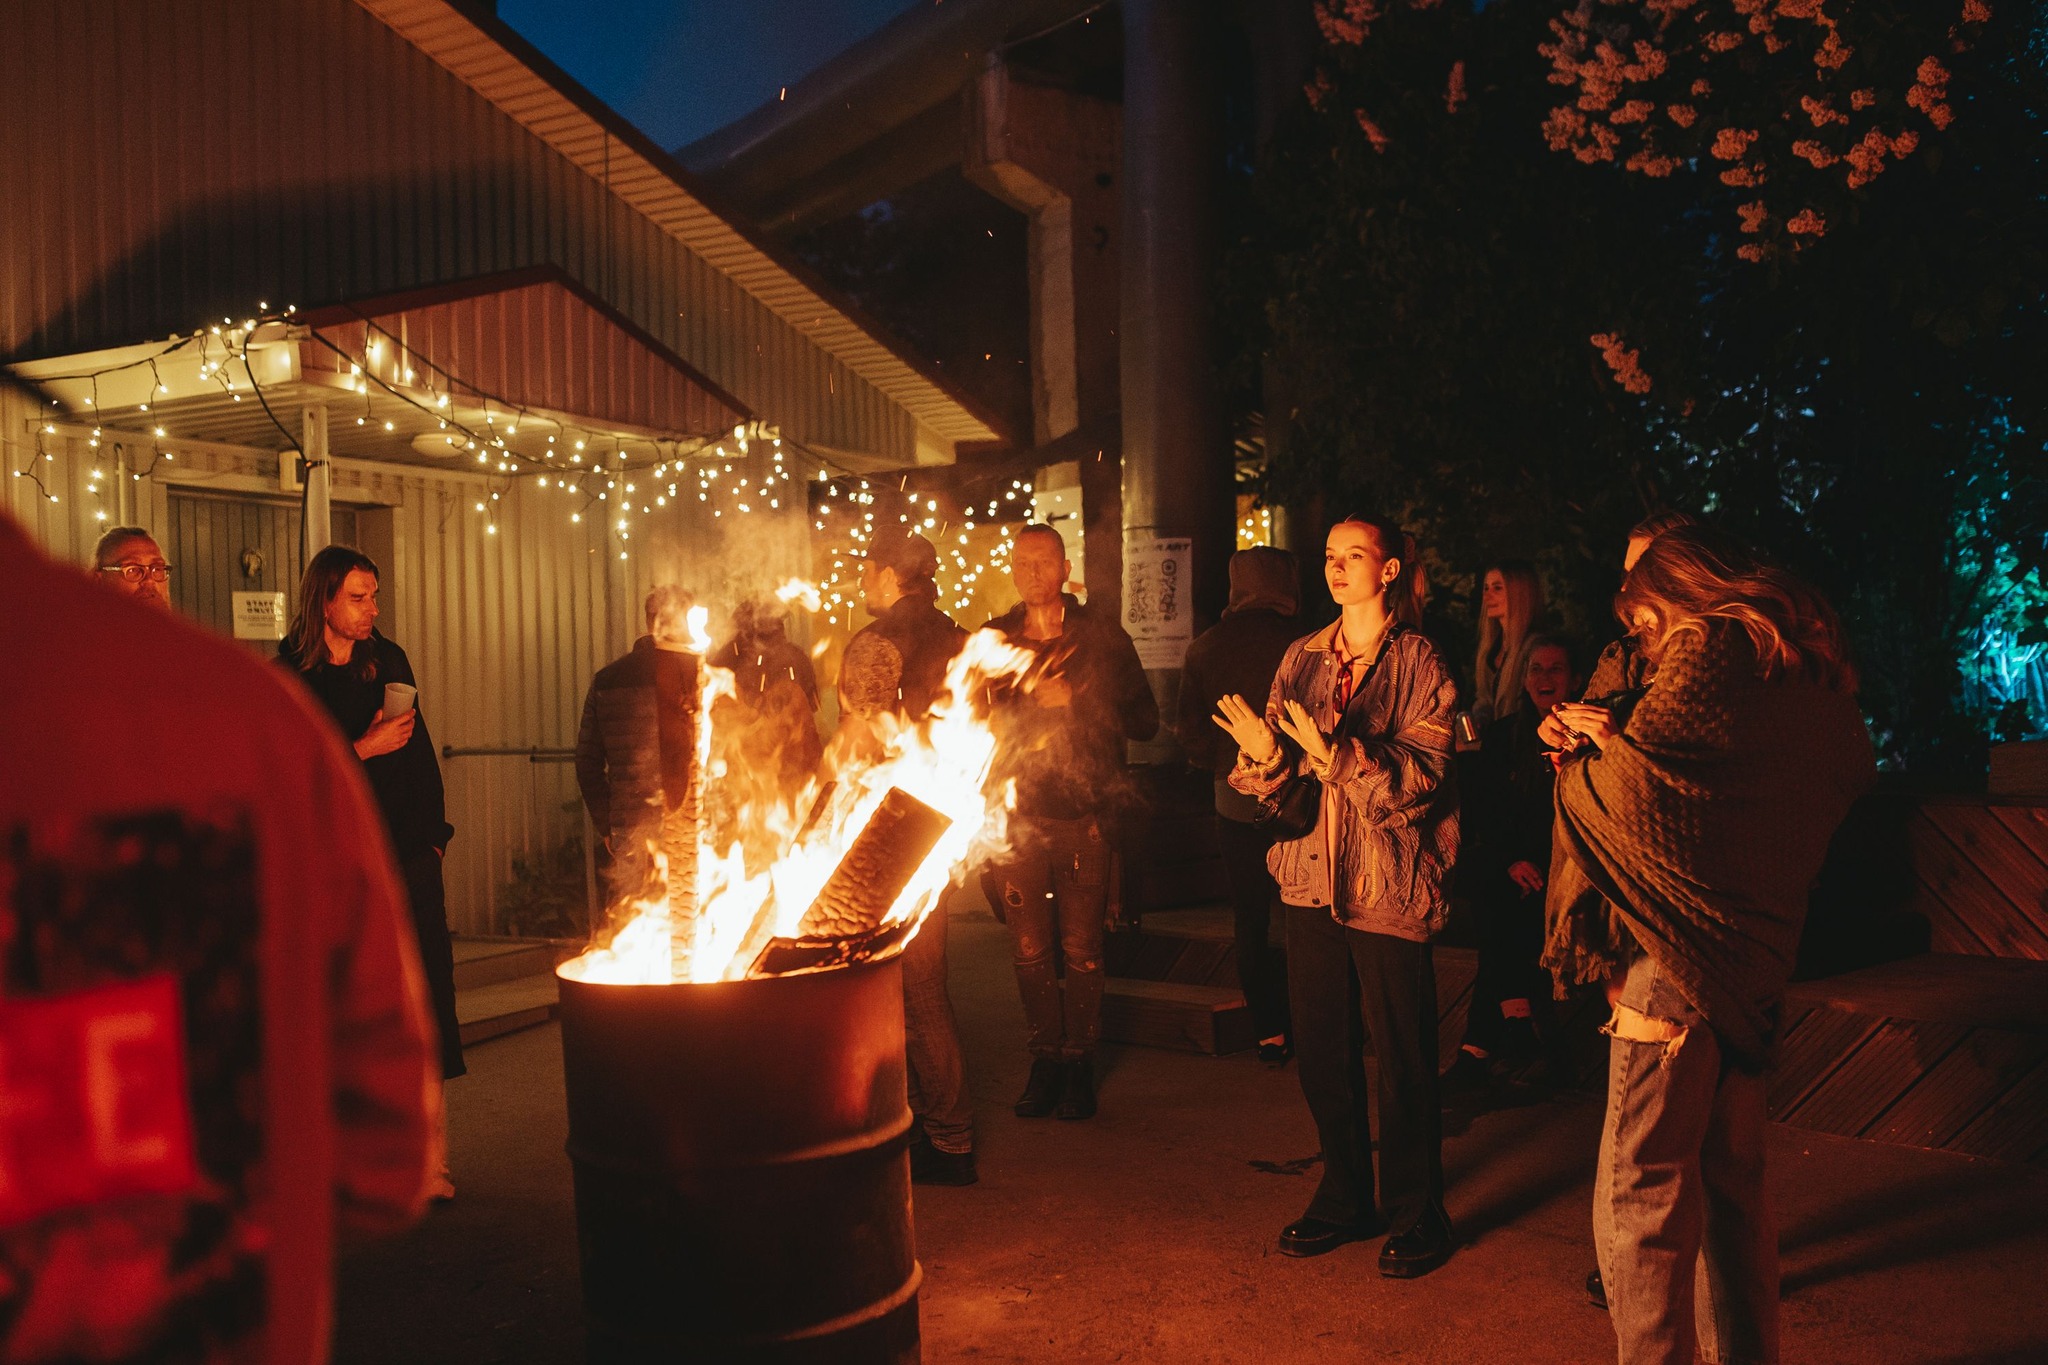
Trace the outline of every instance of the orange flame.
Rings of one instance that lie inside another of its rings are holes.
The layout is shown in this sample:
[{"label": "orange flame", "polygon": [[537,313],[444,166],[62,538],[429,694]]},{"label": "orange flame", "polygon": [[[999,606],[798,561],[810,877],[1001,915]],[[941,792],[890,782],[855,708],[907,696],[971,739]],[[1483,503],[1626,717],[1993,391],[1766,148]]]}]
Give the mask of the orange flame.
[{"label": "orange flame", "polygon": [[[815,779],[791,802],[764,797],[741,810],[723,850],[713,846],[714,831],[701,829],[697,851],[697,907],[682,926],[667,899],[634,902],[609,941],[562,965],[560,973],[572,979],[613,984],[663,984],[741,979],[770,938],[792,936],[826,882],[893,786],[927,804],[952,822],[888,911],[883,924],[922,921],[948,882],[1003,850],[1015,786],[987,791],[997,741],[986,719],[976,714],[971,700],[994,680],[1022,676],[1035,657],[986,629],[971,636],[949,667],[944,690],[929,719],[909,724],[888,715],[865,718],[871,743],[838,745],[841,757],[828,789]],[[709,719],[714,696],[732,691],[731,671],[704,667],[698,732],[700,770],[710,782],[720,779]],[[685,954],[671,951],[679,928],[688,940]],[[824,808],[804,826],[822,791]]]}]

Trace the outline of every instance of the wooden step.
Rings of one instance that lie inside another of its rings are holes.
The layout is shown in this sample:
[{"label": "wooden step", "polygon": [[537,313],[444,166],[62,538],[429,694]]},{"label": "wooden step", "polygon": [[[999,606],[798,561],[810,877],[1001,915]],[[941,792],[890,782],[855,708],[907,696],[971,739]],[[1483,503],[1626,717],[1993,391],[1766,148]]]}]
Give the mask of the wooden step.
[{"label": "wooden step", "polygon": [[1999,959],[1971,954],[1932,954],[1793,985],[1788,989],[1778,1062],[1770,1077],[1771,1116],[1794,1126],[1869,1140],[1958,1151],[1999,1159],[2048,1164],[2048,962]]},{"label": "wooden step", "polygon": [[551,940],[465,938],[454,939],[455,981],[458,991],[485,986],[550,971],[577,950]]},{"label": "wooden step", "polygon": [[546,971],[457,991],[456,1008],[462,1043],[466,1047],[551,1021],[556,1015],[558,999],[557,977],[551,967]]},{"label": "wooden step", "polygon": [[1221,1055],[1247,1050],[1256,1043],[1256,1028],[1242,994],[1234,988],[1114,978],[1106,981],[1102,1020],[1102,1036],[1110,1041]]}]

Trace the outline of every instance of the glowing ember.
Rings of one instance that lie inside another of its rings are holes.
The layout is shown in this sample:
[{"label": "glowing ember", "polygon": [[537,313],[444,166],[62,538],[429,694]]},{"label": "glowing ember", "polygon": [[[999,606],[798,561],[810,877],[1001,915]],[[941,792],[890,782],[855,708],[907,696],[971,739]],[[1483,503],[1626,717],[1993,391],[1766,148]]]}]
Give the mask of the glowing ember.
[{"label": "glowing ember", "polygon": [[[764,794],[700,829],[696,852],[695,907],[677,907],[668,899],[636,902],[625,909],[611,938],[558,969],[570,979],[613,984],[664,984],[742,979],[771,939],[796,937],[821,890],[893,788],[929,806],[950,822],[882,919],[883,926],[920,922],[950,879],[1002,850],[1014,788],[985,791],[997,742],[985,718],[976,716],[971,700],[994,680],[1020,677],[1035,660],[1030,652],[1009,645],[994,631],[972,635],[949,667],[944,692],[927,721],[907,725],[888,715],[868,717],[866,741],[838,744],[827,760],[829,782],[812,781],[791,803]],[[700,771],[714,785],[721,778],[709,718],[714,697],[733,688],[730,670],[704,667],[698,736]],[[689,610],[693,636],[702,624],[701,607]]]}]

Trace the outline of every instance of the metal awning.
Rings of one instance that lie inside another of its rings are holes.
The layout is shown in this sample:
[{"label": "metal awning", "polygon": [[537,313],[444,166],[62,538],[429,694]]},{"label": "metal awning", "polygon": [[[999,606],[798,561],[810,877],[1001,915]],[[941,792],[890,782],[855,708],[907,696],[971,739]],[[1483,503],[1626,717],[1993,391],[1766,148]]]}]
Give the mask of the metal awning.
[{"label": "metal awning", "polygon": [[228,319],[199,336],[19,363],[9,368],[51,402],[50,423],[93,426],[143,439],[192,440],[280,450],[298,447],[302,408],[323,404],[328,410],[329,452],[335,456],[443,467],[580,465],[623,452],[635,462],[690,453],[752,420],[749,410],[648,335],[556,271],[535,269],[402,296],[383,297],[278,320]]}]

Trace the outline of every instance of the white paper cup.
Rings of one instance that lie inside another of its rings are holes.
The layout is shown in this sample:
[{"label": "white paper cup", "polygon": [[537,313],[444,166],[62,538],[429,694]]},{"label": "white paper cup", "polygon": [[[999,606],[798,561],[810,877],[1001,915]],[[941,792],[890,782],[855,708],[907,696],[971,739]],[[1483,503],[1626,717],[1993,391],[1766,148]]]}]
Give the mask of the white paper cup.
[{"label": "white paper cup", "polygon": [[411,711],[416,701],[417,689],[411,685],[400,683],[390,683],[385,686],[382,711],[385,719],[391,719]]}]

